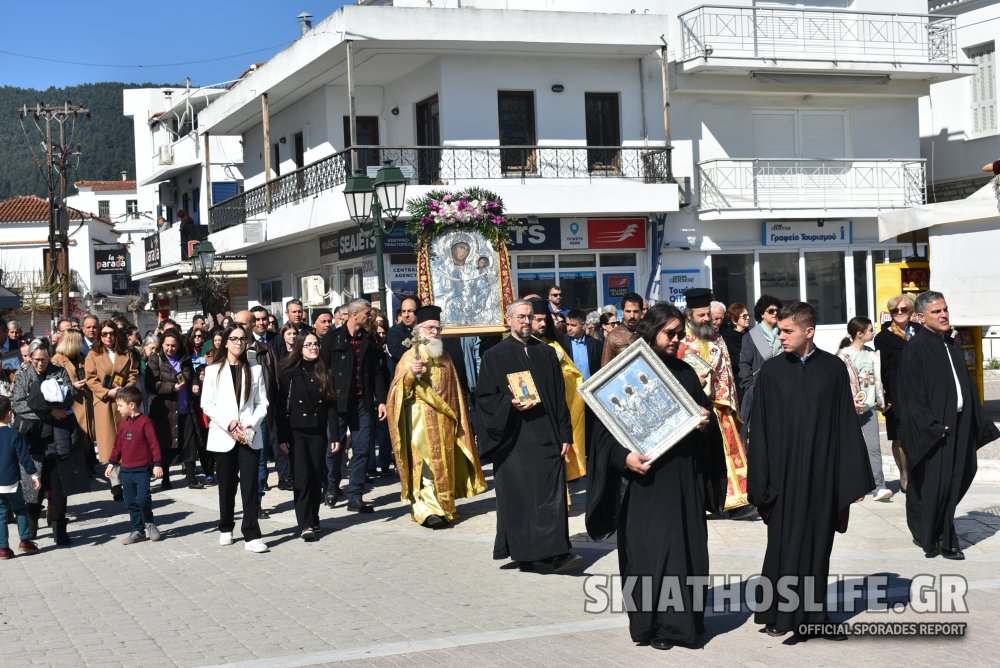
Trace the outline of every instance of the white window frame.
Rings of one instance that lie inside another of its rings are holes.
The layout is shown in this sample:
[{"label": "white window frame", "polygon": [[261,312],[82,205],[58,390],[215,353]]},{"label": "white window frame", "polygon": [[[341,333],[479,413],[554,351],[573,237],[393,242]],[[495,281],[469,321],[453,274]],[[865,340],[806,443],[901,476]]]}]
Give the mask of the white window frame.
[{"label": "white window frame", "polygon": [[[1000,110],[997,105],[1000,100],[998,93],[998,80],[995,42],[987,42],[964,50],[971,63],[977,64],[977,72],[969,80],[970,93],[969,106],[969,138],[976,138],[992,136],[1000,134]],[[985,109],[992,105],[992,127],[977,128],[976,110],[977,106]],[[978,93],[984,85],[989,85],[992,91],[992,97],[986,96],[980,100]],[[989,67],[987,72],[983,74],[983,63],[976,61],[979,56],[989,56]]]}]

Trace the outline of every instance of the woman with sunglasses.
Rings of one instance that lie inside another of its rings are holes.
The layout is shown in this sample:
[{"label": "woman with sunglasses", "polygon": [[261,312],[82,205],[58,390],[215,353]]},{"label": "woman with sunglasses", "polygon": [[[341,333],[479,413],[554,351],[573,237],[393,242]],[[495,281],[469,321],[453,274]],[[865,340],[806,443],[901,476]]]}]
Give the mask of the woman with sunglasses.
[{"label": "woman with sunglasses", "polygon": [[[671,304],[662,303],[652,306],[637,326],[637,334],[655,351],[660,361],[682,388],[701,408],[702,421],[655,462],[622,446],[600,421],[595,421],[593,449],[589,464],[586,524],[588,533],[595,539],[604,539],[617,530],[621,578],[642,576],[653,579],[655,586],[632,588],[632,601],[638,607],[628,613],[631,640],[664,651],[675,645],[692,646],[705,631],[704,612],[696,603],[705,600],[709,570],[708,537],[706,511],[717,513],[723,509],[727,489],[726,468],[721,432],[710,410],[712,406],[694,369],[676,355],[685,334],[685,315]],[[679,583],[674,606],[660,600],[660,584],[668,580]],[[627,482],[623,496],[619,497],[622,478]]]},{"label": "woman with sunglasses", "polygon": [[[129,385],[135,385],[139,377],[140,363],[137,354],[128,348],[125,340],[114,323],[108,319],[98,327],[98,336],[85,361],[86,380],[92,396],[95,435],[98,451],[98,457],[102,465],[108,464],[121,416],[116,409],[115,398],[120,388]],[[113,485],[112,492],[116,500],[122,500],[121,485]]]},{"label": "woman with sunglasses", "polygon": [[915,311],[914,301],[909,295],[900,294],[891,298],[887,304],[887,309],[891,317],[890,321],[883,324],[880,331],[875,337],[873,343],[881,358],[881,369],[885,402],[888,407],[884,414],[887,438],[891,443],[891,450],[899,472],[900,491],[906,492],[908,480],[907,462],[899,434],[899,415],[896,409],[897,403],[899,366],[905,346],[915,332],[915,327],[911,322],[911,317]]},{"label": "woman with sunglasses", "polygon": [[268,404],[261,366],[251,364],[247,358],[247,346],[252,340],[252,331],[236,322],[223,332],[224,350],[206,369],[201,391],[201,408],[209,420],[207,449],[214,454],[220,506],[219,545],[231,545],[233,541],[235,495],[239,485],[243,507],[242,531],[246,550],[258,553],[268,552],[268,547],[261,539],[258,515],[260,504],[258,474],[263,440],[260,427],[267,414]]},{"label": "woman with sunglasses", "polygon": [[319,529],[319,508],[322,497],[322,487],[326,472],[326,453],[339,451],[339,442],[330,442],[328,434],[339,434],[336,407],[336,395],[331,378],[320,356],[320,341],[316,334],[308,333],[296,339],[292,350],[283,363],[279,378],[278,405],[275,411],[278,430],[279,447],[287,454],[291,449],[293,468],[294,506],[301,538],[306,541],[314,540]]},{"label": "woman with sunglasses", "polygon": [[[733,366],[734,376],[738,373],[737,367],[741,352],[744,333],[749,329],[750,325],[749,309],[745,304],[737,302],[730,305],[727,310],[719,331],[726,345]],[[742,394],[737,381],[737,398],[742,406]]]},{"label": "woman with sunglasses", "polygon": [[742,423],[741,436],[744,440],[749,436],[748,425],[753,395],[753,389],[757,374],[763,363],[782,352],[782,344],[778,337],[778,313],[782,307],[782,302],[774,296],[762,295],[757,301],[754,307],[754,317],[757,324],[745,333],[738,361],[738,372],[741,397],[739,401]]}]

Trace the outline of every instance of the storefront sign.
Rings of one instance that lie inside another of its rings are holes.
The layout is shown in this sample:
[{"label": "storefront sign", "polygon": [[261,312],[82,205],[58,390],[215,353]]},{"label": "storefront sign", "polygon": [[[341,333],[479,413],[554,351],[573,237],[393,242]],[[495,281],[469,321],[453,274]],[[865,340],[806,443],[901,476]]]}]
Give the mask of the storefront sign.
[{"label": "storefront sign", "polygon": [[393,307],[393,315],[400,308],[401,296],[413,295],[417,295],[417,270],[416,265],[392,265],[389,277],[390,289],[392,293],[391,299]]},{"label": "storefront sign", "polygon": [[634,273],[609,274],[603,275],[603,299],[602,304],[620,304],[624,296],[630,292],[634,292]]},{"label": "storefront sign", "polygon": [[368,234],[364,234],[360,228],[349,228],[337,234],[336,249],[340,261],[361,257],[374,253],[376,245],[374,235]]},{"label": "storefront sign", "polygon": [[376,264],[374,255],[370,255],[362,258],[362,286],[363,292],[370,294],[374,293],[378,291],[378,276],[376,272]]},{"label": "storefront sign", "polygon": [[635,249],[640,250],[646,248],[646,218],[631,218],[629,219],[590,219],[587,226],[588,248],[593,249]]},{"label": "storefront sign", "polygon": [[128,268],[127,258],[127,254],[122,246],[116,246],[111,248],[99,249],[94,249],[95,273],[99,275],[112,275],[126,272]]},{"label": "storefront sign", "polygon": [[153,234],[144,238],[145,266],[147,270],[161,267],[161,259],[159,234]]},{"label": "storefront sign", "polygon": [[329,234],[320,236],[319,240],[320,248],[320,256],[324,257],[337,254],[338,248],[338,240],[339,234]]},{"label": "storefront sign", "polygon": [[682,310],[686,307],[686,299],[683,293],[691,288],[704,287],[702,271],[700,268],[690,268],[688,269],[671,269],[663,270],[661,274],[661,294],[669,303]]},{"label": "storefront sign", "polygon": [[762,226],[762,245],[767,246],[793,246],[798,247],[821,246],[841,246],[853,243],[853,221],[798,221],[774,222],[763,221]]},{"label": "storefront sign", "polygon": [[555,272],[518,272],[518,281],[548,281],[551,285],[555,283]]},{"label": "storefront sign", "polygon": [[566,250],[573,249],[588,249],[588,221],[585,219],[561,219],[561,248]]},{"label": "storefront sign", "polygon": [[541,250],[553,250],[560,249],[560,218],[540,218],[535,221],[510,227],[511,242],[508,246],[508,250],[512,251]]}]

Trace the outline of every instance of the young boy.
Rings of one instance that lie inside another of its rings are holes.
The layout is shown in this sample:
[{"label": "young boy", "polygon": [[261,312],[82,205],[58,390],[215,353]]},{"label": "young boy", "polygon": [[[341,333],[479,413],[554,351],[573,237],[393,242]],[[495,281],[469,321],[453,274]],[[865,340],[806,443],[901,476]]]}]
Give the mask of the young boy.
[{"label": "young boy", "polygon": [[30,554],[36,553],[40,550],[29,538],[29,522],[23,495],[19,485],[21,478],[21,465],[30,474],[36,490],[41,488],[40,478],[28,451],[27,443],[21,434],[9,425],[11,414],[11,403],[8,397],[0,395],[0,559],[6,560],[14,557],[14,553],[9,547],[8,539],[7,514],[9,509],[15,514],[20,538],[19,551]]},{"label": "young boy", "polygon": [[120,424],[105,476],[110,478],[115,466],[121,465],[120,476],[124,499],[129,511],[131,526],[130,534],[121,540],[123,544],[128,545],[148,540],[161,541],[161,535],[153,520],[150,490],[150,474],[158,479],[162,477],[161,452],[152,420],[138,411],[142,401],[141,393],[135,386],[126,386],[119,390],[115,400],[117,408],[123,419]]}]

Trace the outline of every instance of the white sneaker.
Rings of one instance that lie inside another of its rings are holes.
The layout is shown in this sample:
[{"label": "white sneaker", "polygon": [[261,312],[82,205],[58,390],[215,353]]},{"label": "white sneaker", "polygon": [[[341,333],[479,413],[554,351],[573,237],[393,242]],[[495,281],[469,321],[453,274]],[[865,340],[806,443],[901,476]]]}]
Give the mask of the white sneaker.
[{"label": "white sneaker", "polygon": [[893,492],[890,490],[885,488],[881,488],[874,493],[873,498],[876,501],[883,501],[881,502],[889,501],[893,496]]},{"label": "white sneaker", "polygon": [[227,546],[232,545],[233,541],[233,537],[232,532],[220,532],[219,537],[219,544],[222,546]]},{"label": "white sneaker", "polygon": [[269,551],[268,546],[260,539],[256,539],[245,542],[245,550],[257,553],[265,553]]}]

